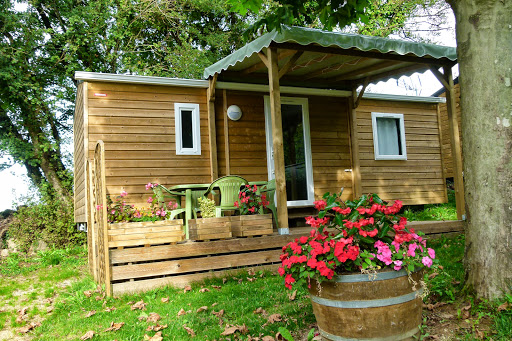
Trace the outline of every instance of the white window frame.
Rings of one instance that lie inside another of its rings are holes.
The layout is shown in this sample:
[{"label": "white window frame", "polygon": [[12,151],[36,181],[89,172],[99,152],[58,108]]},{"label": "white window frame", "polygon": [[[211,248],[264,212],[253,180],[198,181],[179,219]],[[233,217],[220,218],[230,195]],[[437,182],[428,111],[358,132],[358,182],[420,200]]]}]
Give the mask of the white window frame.
[{"label": "white window frame", "polygon": [[[175,131],[176,151],[176,155],[201,155],[201,146],[200,123],[200,117],[199,104],[189,103],[174,103],[175,121]],[[182,128],[181,111],[183,110],[192,111],[192,126],[193,148],[184,148],[182,145]]]},{"label": "white window frame", "polygon": [[[406,143],[405,135],[404,118],[404,114],[390,113],[371,112],[372,119],[373,137],[374,146],[374,150],[375,160],[407,160]],[[402,148],[402,155],[381,155],[379,152],[378,137],[377,122],[377,118],[390,118],[399,119],[400,133],[400,140]]]}]

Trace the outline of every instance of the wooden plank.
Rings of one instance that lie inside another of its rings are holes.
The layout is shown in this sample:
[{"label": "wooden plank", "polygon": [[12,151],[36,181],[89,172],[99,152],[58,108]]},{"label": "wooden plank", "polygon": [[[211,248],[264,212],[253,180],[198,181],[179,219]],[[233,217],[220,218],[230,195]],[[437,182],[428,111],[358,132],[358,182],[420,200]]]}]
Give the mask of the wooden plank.
[{"label": "wooden plank", "polygon": [[163,237],[159,236],[155,237],[156,238],[146,237],[143,239],[139,239],[139,238],[131,240],[131,239],[115,241],[109,241],[108,244],[109,248],[118,247],[133,246],[152,245],[168,243],[172,243],[177,242],[185,240],[182,232],[180,235]]},{"label": "wooden plank", "polygon": [[195,257],[203,255],[211,255],[219,253],[227,253],[244,252],[263,249],[279,248],[295,238],[297,236],[285,235],[274,235],[247,239],[232,239],[219,241],[199,242],[188,241],[185,243],[173,245],[152,246],[147,248],[137,248],[118,250],[111,250],[111,258],[112,264],[125,263],[136,261],[144,262],[145,261],[152,261],[182,257]]},{"label": "wooden plank", "polygon": [[209,86],[207,90],[208,114],[208,134],[210,163],[210,167],[211,181],[212,181],[218,178],[218,164],[217,145],[216,141],[215,110],[215,89],[217,77],[218,74],[213,75],[215,76],[209,78]]},{"label": "wooden plank", "polygon": [[[224,129],[224,133],[225,151],[224,149],[225,157],[225,174],[227,175],[231,174],[230,161],[230,137],[228,120],[227,113],[227,91],[224,89],[222,93],[223,95],[223,117]],[[246,136],[248,135],[243,135]]]},{"label": "wooden plank", "polygon": [[464,232],[464,222],[460,220],[454,221],[414,221],[408,222],[407,226],[413,228],[417,231],[421,231],[427,234],[447,233],[452,232]]},{"label": "wooden plank", "polygon": [[171,95],[188,94],[200,94],[205,90],[202,88],[191,88],[180,86],[157,85],[143,84],[129,84],[125,83],[103,82],[97,81],[99,82],[90,83],[91,92],[111,91],[116,92],[139,93],[147,93],[151,94],[158,93],[166,94],[167,96]]},{"label": "wooden plank", "polygon": [[[207,278],[239,275],[242,270],[245,274],[247,272],[241,268],[233,269],[217,271],[211,271],[204,273],[186,275],[182,275],[170,277],[157,278],[119,283],[115,283],[113,286],[114,295],[119,295],[123,294],[148,291],[161,287],[170,285],[170,286],[182,288],[194,282],[201,281]],[[254,266],[250,267],[255,271],[266,270],[277,271],[279,264],[270,264],[272,265]]]},{"label": "wooden plank", "polygon": [[275,262],[279,262],[279,257],[282,251],[281,249],[274,250],[260,251],[243,254],[234,254],[197,258],[166,261],[138,264],[116,266],[112,268],[112,276],[113,280],[121,280],[126,279],[177,274],[183,274],[208,270],[214,270]]},{"label": "wooden plank", "polygon": [[453,163],[454,181],[457,216],[459,220],[462,220],[465,213],[465,205],[462,169],[462,154],[459,129],[456,107],[456,99],[454,91],[454,86],[451,68],[447,67],[444,67],[444,73],[448,81],[449,87],[446,93],[447,101],[448,122],[450,127],[450,138],[452,150]]},{"label": "wooden plank", "polygon": [[[439,133],[438,137],[441,145],[443,141],[443,131],[441,127],[441,120],[440,105],[438,104],[436,110],[437,108],[438,127]],[[442,176],[443,180],[443,184],[446,188],[446,183],[444,179],[446,179],[446,169],[444,164],[444,160],[442,156],[442,150],[441,153],[440,158],[442,171],[443,175]],[[448,202],[448,198],[447,191],[445,191],[445,198],[446,202]]]},{"label": "wooden plank", "polygon": [[356,89],[352,89],[352,96],[349,101],[349,105],[350,143],[350,152],[352,164],[352,179],[353,199],[359,198],[362,194],[361,171],[359,149],[357,117],[357,109],[354,107],[355,99],[357,96]]},{"label": "wooden plank", "polygon": [[272,134],[274,165],[274,169],[276,184],[276,203],[278,218],[282,228],[287,229],[289,225],[288,220],[286,186],[284,158],[283,137],[282,124],[280,91],[278,61],[277,48],[273,47],[267,49],[269,66],[268,70],[270,93],[270,103]]}]

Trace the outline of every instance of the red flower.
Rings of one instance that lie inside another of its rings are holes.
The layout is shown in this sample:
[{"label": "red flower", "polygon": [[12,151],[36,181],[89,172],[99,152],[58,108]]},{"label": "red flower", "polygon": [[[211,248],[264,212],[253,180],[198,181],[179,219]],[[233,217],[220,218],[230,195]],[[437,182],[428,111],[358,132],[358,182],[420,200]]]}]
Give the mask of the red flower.
[{"label": "red flower", "polygon": [[285,271],[286,270],[282,267],[279,267],[278,270],[279,275],[282,276],[284,275]]},{"label": "red flower", "polygon": [[291,290],[292,288],[291,284],[295,282],[296,281],[292,276],[291,274],[287,274],[285,278],[285,287]]},{"label": "red flower", "polygon": [[320,211],[320,210],[324,210],[327,205],[326,201],[322,200],[317,200],[319,201],[314,201],[315,208]]}]

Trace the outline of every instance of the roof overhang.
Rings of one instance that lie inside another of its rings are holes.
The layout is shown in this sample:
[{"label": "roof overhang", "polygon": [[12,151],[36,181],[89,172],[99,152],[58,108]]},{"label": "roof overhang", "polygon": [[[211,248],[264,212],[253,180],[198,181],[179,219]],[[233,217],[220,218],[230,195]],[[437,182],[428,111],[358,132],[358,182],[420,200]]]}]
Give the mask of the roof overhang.
[{"label": "roof overhang", "polygon": [[264,61],[267,48],[277,47],[280,70],[285,70],[280,79],[280,85],[288,86],[330,89],[350,90],[366,82],[373,83],[403,76],[408,76],[416,72],[423,72],[431,68],[450,67],[457,63],[456,48],[375,37],[322,31],[313,29],[283,26],[281,32],[273,31],[260,37],[204,70],[204,77],[208,78],[218,73],[218,81],[260,84],[268,84],[268,72]]}]

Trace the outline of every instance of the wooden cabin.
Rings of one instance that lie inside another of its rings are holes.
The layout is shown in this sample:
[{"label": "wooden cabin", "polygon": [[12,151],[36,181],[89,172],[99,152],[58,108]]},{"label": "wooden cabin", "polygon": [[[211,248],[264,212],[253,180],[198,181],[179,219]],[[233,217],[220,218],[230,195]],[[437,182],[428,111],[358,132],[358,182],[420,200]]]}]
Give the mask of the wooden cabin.
[{"label": "wooden cabin", "polygon": [[[149,193],[145,191],[145,183],[155,182],[168,186],[191,183],[207,183],[220,176],[228,174],[240,175],[252,182],[276,177],[278,216],[285,234],[288,227],[288,213],[310,207],[327,191],[338,192],[344,187],[343,199],[351,199],[363,193],[374,192],[387,200],[400,199],[406,204],[444,203],[447,199],[443,170],[441,122],[438,107],[446,99],[434,97],[418,97],[366,94],[364,90],[369,83],[432,69],[436,70],[441,82],[452,92],[451,68],[456,62],[455,48],[297,28],[283,27],[282,33],[270,32],[205,70],[205,80],[198,80],[77,72],[74,77],[79,81],[74,124],[75,206],[75,222],[86,223],[86,195],[85,164],[87,158],[91,158],[97,141],[104,140],[106,187],[107,193],[113,197],[124,190],[128,192],[127,202],[143,206]],[[463,201],[461,176],[455,175],[458,210],[462,214]],[[231,120],[226,113],[234,104],[242,113],[240,120]],[[442,67],[444,75],[437,70]]]}]

